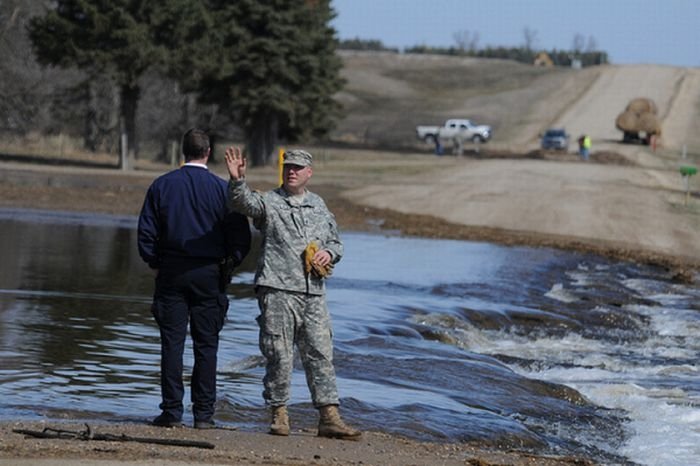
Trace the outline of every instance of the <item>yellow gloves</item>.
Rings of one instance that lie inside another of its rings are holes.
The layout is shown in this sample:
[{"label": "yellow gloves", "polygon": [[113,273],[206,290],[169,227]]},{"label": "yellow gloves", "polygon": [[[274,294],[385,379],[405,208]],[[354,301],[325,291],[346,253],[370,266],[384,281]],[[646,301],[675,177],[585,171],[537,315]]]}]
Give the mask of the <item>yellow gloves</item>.
[{"label": "yellow gloves", "polygon": [[332,274],[333,264],[329,263],[327,266],[322,266],[313,261],[313,256],[320,250],[318,245],[315,241],[311,241],[307,246],[304,252],[305,271],[307,275],[313,273],[317,276],[323,278],[329,277]]}]

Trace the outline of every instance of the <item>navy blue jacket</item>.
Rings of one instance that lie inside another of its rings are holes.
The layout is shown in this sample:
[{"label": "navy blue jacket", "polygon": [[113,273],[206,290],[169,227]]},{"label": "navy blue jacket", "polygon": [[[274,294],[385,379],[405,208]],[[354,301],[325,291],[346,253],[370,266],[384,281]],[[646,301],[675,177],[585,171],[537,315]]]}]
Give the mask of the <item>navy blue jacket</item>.
[{"label": "navy blue jacket", "polygon": [[149,187],[139,218],[138,227],[138,251],[143,260],[152,268],[156,269],[164,265],[189,263],[217,263],[229,256],[237,266],[244,259],[250,248],[251,236],[247,217],[236,213],[226,213],[227,182],[200,166],[185,165],[159,177]]}]

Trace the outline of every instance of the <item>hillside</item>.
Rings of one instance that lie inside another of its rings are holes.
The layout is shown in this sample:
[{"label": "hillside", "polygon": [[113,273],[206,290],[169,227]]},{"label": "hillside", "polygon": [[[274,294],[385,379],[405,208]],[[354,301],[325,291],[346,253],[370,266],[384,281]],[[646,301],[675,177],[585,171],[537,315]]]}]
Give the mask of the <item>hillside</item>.
[{"label": "hillside", "polygon": [[[355,52],[343,51],[344,67],[343,76],[347,81],[346,88],[338,97],[345,107],[346,115],[332,136],[335,141],[392,148],[423,148],[415,138],[414,127],[420,124],[439,124],[449,117],[465,117],[494,127],[494,138],[489,148],[517,151],[535,148],[539,133],[551,126],[564,126],[574,137],[587,131],[602,151],[600,144],[613,144],[621,140],[621,134],[615,127],[615,119],[630,99],[641,96],[652,98],[657,104],[664,129],[663,146],[671,150],[679,150],[685,143],[692,152],[700,152],[700,70],[650,65],[621,66],[609,65],[578,70],[558,68],[548,69],[502,60],[402,54],[383,52]],[[617,144],[611,147],[606,145],[605,150],[636,152]]]},{"label": "hillside", "polygon": [[[553,120],[595,80],[598,71],[593,69],[578,73],[568,69],[547,70],[504,60],[366,52],[342,52],[345,65],[343,76],[347,81],[346,89],[338,97],[345,107],[346,115],[333,137],[344,141],[392,147],[417,147],[414,129],[418,124],[439,124],[449,117],[466,117],[482,123],[490,124],[494,129],[494,144],[507,145],[527,142]],[[527,114],[538,113],[537,121],[532,121]],[[527,109],[513,113],[513,108]]]}]

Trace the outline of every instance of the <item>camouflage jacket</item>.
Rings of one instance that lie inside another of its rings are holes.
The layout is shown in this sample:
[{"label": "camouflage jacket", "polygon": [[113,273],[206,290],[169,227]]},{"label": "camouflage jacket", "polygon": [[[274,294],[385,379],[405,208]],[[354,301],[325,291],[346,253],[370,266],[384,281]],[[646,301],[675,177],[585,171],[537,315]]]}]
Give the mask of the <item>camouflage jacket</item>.
[{"label": "camouflage jacket", "polygon": [[255,279],[256,286],[265,286],[277,289],[321,295],[325,292],[324,280],[312,274],[306,275],[304,269],[304,250],[311,241],[316,241],[321,249],[327,250],[331,255],[333,265],[341,259],[343,252],[343,246],[338,234],[336,222],[333,214],[329,211],[321,197],[308,191],[299,199],[289,195],[282,187],[263,193],[252,191],[244,180],[235,181],[231,180],[228,186],[228,209],[253,218],[255,226],[261,231],[262,237],[261,253],[259,257]]}]

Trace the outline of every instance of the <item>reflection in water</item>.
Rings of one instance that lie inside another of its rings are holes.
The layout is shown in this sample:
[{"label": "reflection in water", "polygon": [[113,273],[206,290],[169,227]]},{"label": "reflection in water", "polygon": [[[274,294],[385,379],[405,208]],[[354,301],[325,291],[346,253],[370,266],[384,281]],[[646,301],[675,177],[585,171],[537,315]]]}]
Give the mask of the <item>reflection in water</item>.
[{"label": "reflection in water", "polygon": [[[695,287],[671,283],[661,271],[548,249],[506,248],[487,244],[345,234],[346,255],[329,284],[329,304],[334,321],[338,381],[346,418],[360,427],[431,440],[478,441],[545,452],[582,454],[607,463],[625,462],[625,457],[642,464],[686,465],[700,454],[700,433],[691,427],[700,414],[697,369],[700,292]],[[0,418],[64,417],[146,421],[158,412],[159,334],[149,312],[154,277],[137,256],[135,244],[135,218],[118,217],[0,209],[0,356]],[[252,286],[255,250],[238,272],[230,289],[231,305],[220,345],[217,421],[253,430],[265,430],[266,415],[261,396],[262,361],[257,345],[256,306]],[[296,428],[313,428],[316,420],[300,366],[293,376],[291,414]],[[191,370],[191,347],[187,347],[185,365]]]},{"label": "reflection in water", "polygon": [[18,401],[12,403],[40,413],[49,408],[85,409],[89,411],[108,409],[111,400],[117,401],[112,411],[119,412],[130,397],[143,393],[154,394],[153,377],[157,377],[157,369],[141,357],[141,351],[156,356],[159,350],[157,335],[142,328],[149,323],[150,283],[133,250],[127,246],[134,241],[135,231],[131,228],[115,228],[114,222],[95,225],[69,222],[65,224],[30,222],[2,221],[1,237],[3,265],[0,277],[2,281],[0,331],[3,361],[3,391],[13,392]]}]

